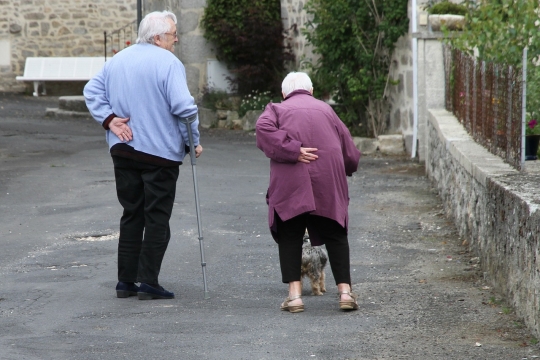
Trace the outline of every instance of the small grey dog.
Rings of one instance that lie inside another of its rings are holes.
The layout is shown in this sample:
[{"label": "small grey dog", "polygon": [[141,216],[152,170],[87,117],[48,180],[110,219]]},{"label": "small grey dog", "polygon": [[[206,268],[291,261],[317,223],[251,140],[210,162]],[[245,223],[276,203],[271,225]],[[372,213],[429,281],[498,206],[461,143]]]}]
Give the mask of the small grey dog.
[{"label": "small grey dog", "polygon": [[328,256],[326,251],[320,246],[312,246],[310,240],[309,235],[306,230],[302,250],[302,256],[301,275],[302,279],[307,276],[310,280],[313,295],[322,295],[326,292],[325,283],[325,274],[324,269],[328,261]]}]

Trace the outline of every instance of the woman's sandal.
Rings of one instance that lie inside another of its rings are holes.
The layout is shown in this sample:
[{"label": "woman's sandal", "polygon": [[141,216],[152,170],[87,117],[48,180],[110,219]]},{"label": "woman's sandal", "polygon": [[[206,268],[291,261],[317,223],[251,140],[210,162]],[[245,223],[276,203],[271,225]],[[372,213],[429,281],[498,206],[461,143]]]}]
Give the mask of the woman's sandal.
[{"label": "woman's sandal", "polygon": [[[338,293],[339,301],[339,306],[341,310],[356,310],[358,309],[358,305],[357,301],[358,295],[355,294],[349,291],[343,291]],[[344,294],[348,295],[353,299],[351,300],[341,300],[341,295]]]},{"label": "woman's sandal", "polygon": [[289,302],[296,300],[301,298],[301,295],[297,295],[292,297],[287,297],[283,303],[281,305],[281,310],[284,311],[289,311],[290,313],[294,313],[303,312],[304,310],[304,306],[303,304],[299,305],[289,305]]}]

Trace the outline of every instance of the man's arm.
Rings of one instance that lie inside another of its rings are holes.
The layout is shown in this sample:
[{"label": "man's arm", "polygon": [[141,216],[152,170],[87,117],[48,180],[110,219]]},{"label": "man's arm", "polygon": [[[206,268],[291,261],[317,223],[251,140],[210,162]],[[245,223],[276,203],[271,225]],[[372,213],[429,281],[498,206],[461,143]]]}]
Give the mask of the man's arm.
[{"label": "man's arm", "polygon": [[86,104],[90,112],[96,121],[100,122],[104,129],[112,132],[122,141],[131,141],[133,137],[132,131],[127,124],[130,118],[120,118],[113,112],[107,97],[104,78],[104,69],[103,69],[86,84],[83,93],[85,97]]},{"label": "man's arm", "polygon": [[107,130],[111,121],[116,116],[113,112],[108,100],[105,87],[105,78],[104,74],[105,70],[105,65],[101,71],[96,74],[85,86],[83,92],[86,104],[93,118],[98,122]]}]

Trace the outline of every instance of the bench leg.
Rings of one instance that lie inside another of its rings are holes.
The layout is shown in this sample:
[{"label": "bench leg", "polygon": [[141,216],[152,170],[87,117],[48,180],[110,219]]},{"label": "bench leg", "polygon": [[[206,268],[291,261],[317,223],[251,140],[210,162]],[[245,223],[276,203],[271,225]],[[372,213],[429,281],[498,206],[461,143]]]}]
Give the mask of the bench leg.
[{"label": "bench leg", "polygon": [[33,82],[34,86],[34,89],[33,96],[38,97],[39,95],[39,85],[43,86],[42,87],[42,95],[46,95],[46,91],[45,82],[39,81],[35,81]]}]

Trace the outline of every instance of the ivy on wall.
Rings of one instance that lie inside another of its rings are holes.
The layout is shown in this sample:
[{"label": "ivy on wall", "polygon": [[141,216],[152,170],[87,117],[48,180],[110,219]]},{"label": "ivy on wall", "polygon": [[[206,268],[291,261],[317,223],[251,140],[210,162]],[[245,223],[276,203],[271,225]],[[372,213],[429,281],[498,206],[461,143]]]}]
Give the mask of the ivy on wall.
[{"label": "ivy on wall", "polygon": [[310,66],[317,98],[331,95],[338,104],[336,110],[341,119],[348,125],[353,135],[374,136],[381,134],[385,127],[388,119],[385,89],[396,82],[389,78],[389,70],[392,53],[398,38],[407,33],[409,21],[407,13],[407,0],[309,0],[306,5],[306,10],[312,17],[304,32],[308,40],[314,47],[314,52],[321,55],[318,61]]},{"label": "ivy on wall", "polygon": [[205,32],[204,37],[214,45],[218,60],[225,62],[230,71],[237,76],[231,81],[240,95],[247,95],[253,91],[279,93],[286,68],[286,62],[294,60],[294,56],[290,50],[284,46],[284,34],[280,11],[280,2],[273,0],[208,0],[202,22]]}]

